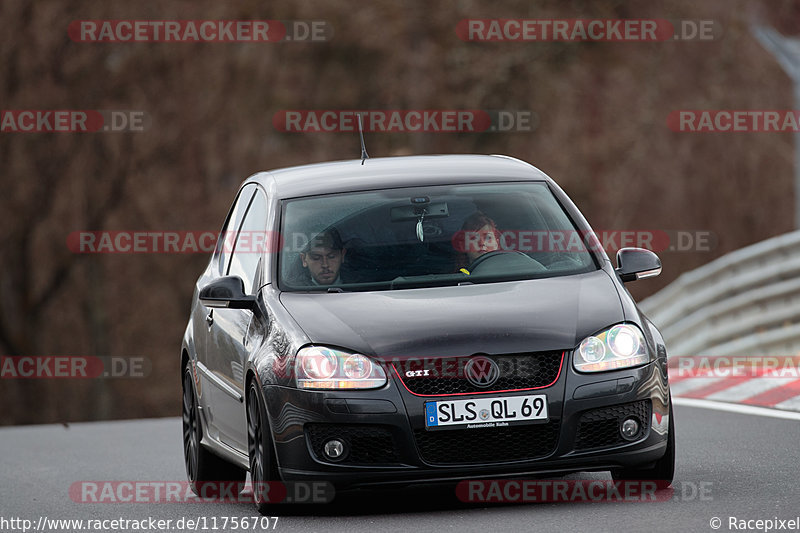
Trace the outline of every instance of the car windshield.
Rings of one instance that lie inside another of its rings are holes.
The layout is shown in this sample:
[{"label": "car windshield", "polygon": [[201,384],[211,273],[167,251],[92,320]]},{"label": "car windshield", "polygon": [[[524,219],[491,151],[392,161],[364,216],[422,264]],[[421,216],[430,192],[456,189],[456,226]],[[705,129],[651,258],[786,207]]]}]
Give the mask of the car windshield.
[{"label": "car windshield", "polygon": [[522,182],[418,187],[337,194],[283,201],[281,229],[283,240],[279,259],[280,289],[292,291],[328,290],[333,292],[357,290],[384,290],[517,280],[578,274],[599,268],[588,249],[592,241],[577,228],[544,182]]}]

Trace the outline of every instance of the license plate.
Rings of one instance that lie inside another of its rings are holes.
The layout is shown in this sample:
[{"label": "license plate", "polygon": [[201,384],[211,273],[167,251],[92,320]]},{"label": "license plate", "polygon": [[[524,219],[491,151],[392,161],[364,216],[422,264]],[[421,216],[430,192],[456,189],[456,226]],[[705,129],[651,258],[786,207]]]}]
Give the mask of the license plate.
[{"label": "license plate", "polygon": [[425,403],[426,429],[453,429],[460,428],[475,429],[493,427],[500,427],[546,421],[548,417],[547,401],[545,395],[530,395],[524,396],[477,398],[462,400],[448,400]]}]

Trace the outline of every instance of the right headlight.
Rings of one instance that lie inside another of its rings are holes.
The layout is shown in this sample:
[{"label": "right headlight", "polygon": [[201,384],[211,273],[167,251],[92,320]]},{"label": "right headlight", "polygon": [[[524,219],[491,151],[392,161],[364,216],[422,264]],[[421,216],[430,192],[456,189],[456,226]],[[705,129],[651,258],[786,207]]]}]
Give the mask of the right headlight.
[{"label": "right headlight", "polygon": [[574,352],[573,363],[575,370],[582,372],[599,372],[636,366],[649,362],[649,357],[644,337],[639,328],[632,324],[618,324],[598,334],[585,338]]},{"label": "right headlight", "polygon": [[308,346],[299,350],[295,362],[295,377],[298,388],[311,389],[366,389],[383,387],[387,382],[387,377],[380,365],[374,362],[364,355],[347,352],[323,346]]}]

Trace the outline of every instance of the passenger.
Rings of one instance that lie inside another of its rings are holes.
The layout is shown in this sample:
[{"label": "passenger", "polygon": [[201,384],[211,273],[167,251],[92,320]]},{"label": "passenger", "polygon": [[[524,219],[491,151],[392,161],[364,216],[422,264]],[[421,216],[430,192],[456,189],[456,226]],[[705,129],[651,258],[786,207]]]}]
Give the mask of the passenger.
[{"label": "passenger", "polygon": [[481,211],[477,211],[467,218],[463,224],[460,233],[463,237],[464,247],[464,252],[459,262],[460,267],[459,271],[469,274],[468,267],[484,254],[499,250],[500,246],[500,233],[494,221]]},{"label": "passenger", "polygon": [[340,276],[340,271],[346,251],[337,230],[333,229],[324,231],[314,237],[300,254],[302,265],[306,270],[307,277],[304,281],[308,285],[329,285],[342,283]]}]

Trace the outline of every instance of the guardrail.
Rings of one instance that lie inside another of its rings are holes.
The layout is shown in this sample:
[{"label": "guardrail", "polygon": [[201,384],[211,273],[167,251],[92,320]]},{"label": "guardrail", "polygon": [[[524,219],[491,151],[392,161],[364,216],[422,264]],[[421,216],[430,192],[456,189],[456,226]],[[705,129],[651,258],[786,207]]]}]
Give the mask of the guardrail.
[{"label": "guardrail", "polygon": [[733,356],[794,355],[800,353],[800,231],[794,231],[732,252],[692,271],[683,274],[671,284],[639,304],[641,308],[663,334],[670,356],[712,355]]}]

